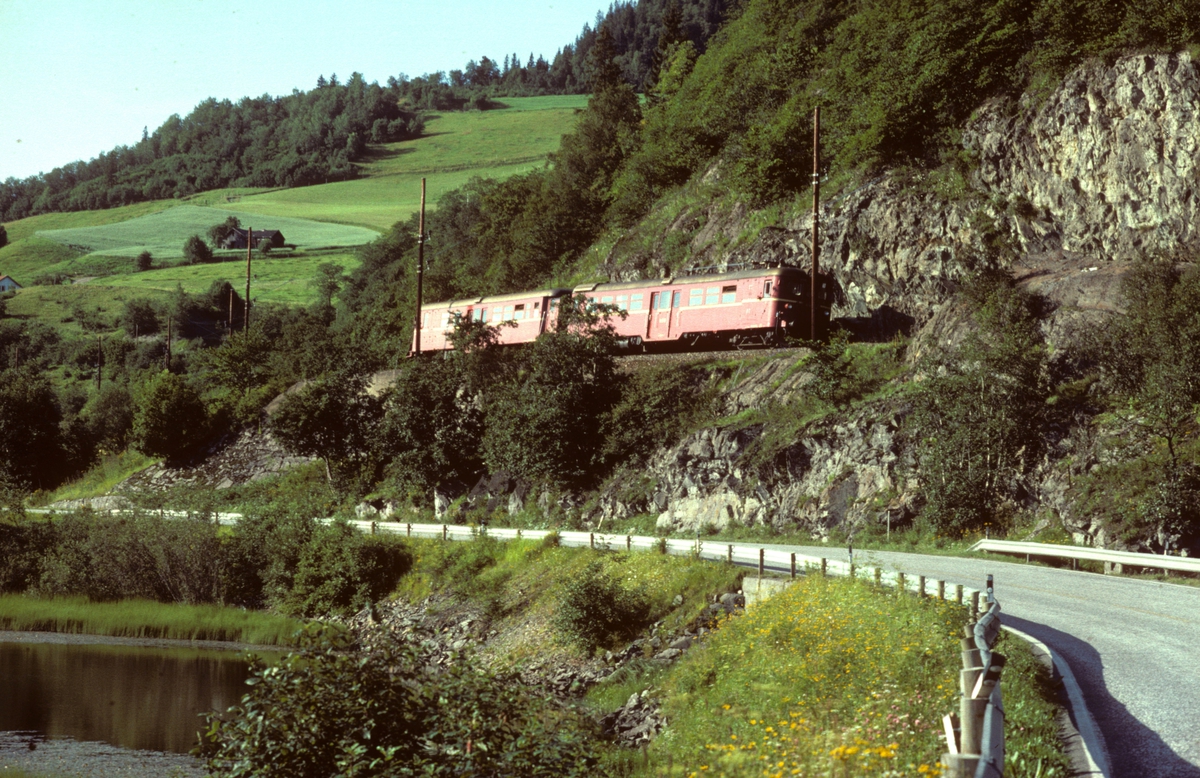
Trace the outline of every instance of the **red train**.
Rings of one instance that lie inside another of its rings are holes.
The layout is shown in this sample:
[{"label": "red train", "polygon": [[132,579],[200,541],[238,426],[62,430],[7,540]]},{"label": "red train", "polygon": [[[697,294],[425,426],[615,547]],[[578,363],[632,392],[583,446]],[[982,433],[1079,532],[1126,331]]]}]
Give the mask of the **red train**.
[{"label": "red train", "polygon": [[[516,325],[499,328],[501,344],[529,343],[553,325],[557,300],[570,293],[586,295],[592,302],[613,305],[627,313],[626,318],[611,318],[621,345],[635,350],[700,349],[762,347],[784,344],[787,337],[808,337],[811,307],[809,274],[796,268],[771,268],[628,282],[586,284],[570,289],[551,289],[480,298],[423,304],[420,337],[420,351],[440,351],[450,348],[447,337],[457,316],[466,316],[492,325],[511,320]],[[827,331],[832,293],[828,277],[818,277],[817,338]]]}]

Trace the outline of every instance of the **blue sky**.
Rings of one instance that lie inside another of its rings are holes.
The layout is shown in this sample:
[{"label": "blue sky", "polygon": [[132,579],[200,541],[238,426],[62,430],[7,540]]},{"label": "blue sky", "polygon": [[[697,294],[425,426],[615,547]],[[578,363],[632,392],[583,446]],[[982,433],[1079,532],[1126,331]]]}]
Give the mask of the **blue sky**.
[{"label": "blue sky", "polygon": [[608,3],[595,0],[439,0],[430,3],[413,0],[288,0],[0,0],[0,179],[33,175],[140,139],[143,126],[153,130],[174,112],[184,116],[202,99],[284,94],[314,86],[318,76],[336,73],[341,81],[357,70],[369,81],[385,82],[389,76],[451,70],[486,55],[502,62],[506,53],[551,55],[578,35]]}]

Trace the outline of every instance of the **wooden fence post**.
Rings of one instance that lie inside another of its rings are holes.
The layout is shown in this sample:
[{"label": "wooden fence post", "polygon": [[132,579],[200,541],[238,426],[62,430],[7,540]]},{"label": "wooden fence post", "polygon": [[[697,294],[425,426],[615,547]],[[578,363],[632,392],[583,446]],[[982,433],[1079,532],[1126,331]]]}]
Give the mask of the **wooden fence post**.
[{"label": "wooden fence post", "polygon": [[796,555],[793,551],[790,556],[790,568],[791,578],[794,579],[796,578]]},{"label": "wooden fence post", "polygon": [[732,564],[733,562],[733,545],[729,544],[727,547],[727,563]]},{"label": "wooden fence post", "polygon": [[589,533],[589,548],[594,550],[595,546],[595,537],[594,533]]},{"label": "wooden fence post", "polygon": [[827,575],[827,558],[821,558],[820,563],[820,570],[822,577]]},{"label": "wooden fence post", "polygon": [[631,535],[627,535],[626,540],[627,552],[631,552],[632,546]]},{"label": "wooden fence post", "polygon": [[959,605],[963,605],[963,593],[964,589],[963,585],[959,584],[955,586],[955,602]]},{"label": "wooden fence post", "polygon": [[443,541],[449,540],[448,539],[448,526],[445,524],[443,524]]},{"label": "wooden fence post", "polygon": [[758,570],[759,578],[763,577],[765,569],[765,549],[760,548],[759,555]]},{"label": "wooden fence post", "polygon": [[926,578],[923,574],[918,577],[918,598],[924,598],[926,593],[925,590]]},{"label": "wooden fence post", "polygon": [[412,537],[412,525],[411,523],[407,523],[406,528],[406,533],[408,537]]},{"label": "wooden fence post", "polygon": [[940,601],[945,599],[945,580],[937,580],[936,583],[937,597]]}]

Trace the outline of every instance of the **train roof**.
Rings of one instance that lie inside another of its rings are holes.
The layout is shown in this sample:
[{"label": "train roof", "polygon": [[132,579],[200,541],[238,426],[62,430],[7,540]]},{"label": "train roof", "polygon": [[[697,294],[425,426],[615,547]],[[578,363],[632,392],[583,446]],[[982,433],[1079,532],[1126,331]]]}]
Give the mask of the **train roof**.
[{"label": "train roof", "polygon": [[571,289],[559,288],[553,288],[526,292],[521,292],[484,297],[476,297],[456,300],[422,303],[422,309],[446,307],[456,307],[483,304],[501,303],[532,298],[559,297],[571,292]]},{"label": "train roof", "polygon": [[572,291],[576,293],[585,292],[618,290],[644,288],[651,286],[664,286],[691,283],[711,283],[749,278],[756,278],[783,273],[805,273],[801,269],[790,267],[776,267],[743,270],[712,274],[672,276],[659,279],[648,279],[620,282],[601,282],[578,285]]}]

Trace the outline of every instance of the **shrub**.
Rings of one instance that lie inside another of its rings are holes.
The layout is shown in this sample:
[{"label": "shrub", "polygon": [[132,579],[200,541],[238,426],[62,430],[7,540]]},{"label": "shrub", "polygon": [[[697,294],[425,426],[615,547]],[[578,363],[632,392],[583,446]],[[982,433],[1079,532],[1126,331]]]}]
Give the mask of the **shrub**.
[{"label": "shrub", "polygon": [[395,587],[399,579],[412,566],[412,556],[399,538],[387,538],[364,535],[344,521],[328,527],[319,527],[304,547],[299,558],[293,585],[283,604],[283,610],[292,616],[319,617],[334,614],[346,615],[388,595]]},{"label": "shrub", "polygon": [[138,451],[153,456],[174,457],[185,451],[206,433],[207,417],[205,408],[197,393],[178,376],[163,370],[150,381],[140,397],[132,429],[132,444]]},{"label": "shrub", "polygon": [[152,268],[153,260],[151,252],[147,250],[143,251],[136,257],[135,262],[136,269],[141,272],[149,271]]},{"label": "shrub", "polygon": [[213,257],[212,250],[199,235],[192,235],[185,242],[183,248],[183,256],[188,264],[193,264],[210,262]]},{"label": "shrub", "polygon": [[594,741],[582,719],[553,709],[511,678],[480,673],[464,662],[454,662],[440,671],[414,645],[388,643],[370,651],[356,650],[341,636],[315,626],[302,637],[304,649],[269,667],[255,659],[247,694],[226,714],[211,714],[199,749],[212,776],[274,778],[315,775],[400,776],[520,775],[531,778],[590,775],[595,762]]},{"label": "shrub", "polygon": [[606,570],[600,561],[592,561],[579,576],[566,583],[554,621],[556,626],[564,638],[589,654],[604,645],[635,634],[648,620],[649,604],[644,592],[627,588]]}]

